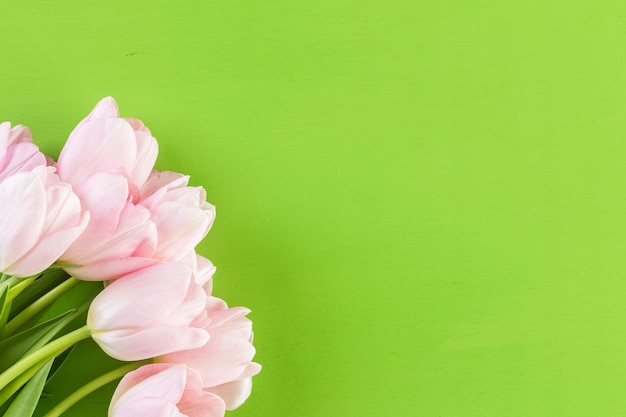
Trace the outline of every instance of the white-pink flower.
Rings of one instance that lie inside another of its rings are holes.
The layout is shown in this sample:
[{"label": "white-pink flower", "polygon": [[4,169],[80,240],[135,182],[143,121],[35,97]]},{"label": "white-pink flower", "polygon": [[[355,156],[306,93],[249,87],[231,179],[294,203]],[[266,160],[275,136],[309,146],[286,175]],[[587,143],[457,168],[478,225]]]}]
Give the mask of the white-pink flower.
[{"label": "white-pink flower", "polygon": [[188,187],[189,176],[170,172],[152,171],[158,150],[156,140],[138,119],[121,119],[114,99],[107,97],[99,102],[91,113],[74,129],[62,151],[56,166],[62,179],[72,184],[85,209],[92,213],[91,220],[84,233],[61,257],[69,274],[85,280],[115,280],[121,276],[160,262],[188,262],[195,247],[208,232],[215,216],[215,208],[206,201],[206,193],[203,187]]},{"label": "white-pink flower", "polygon": [[124,119],[119,117],[119,110],[113,98],[107,97],[99,102],[88,116],[80,122],[69,136],[56,164],[60,177],[73,185],[86,210],[93,214],[85,232],[75,244],[71,246],[62,258],[63,263],[71,266],[65,269],[72,275],[85,280],[111,280],[158,262],[153,256],[157,246],[157,230],[148,210],[135,204],[139,197],[139,191],[150,174],[157,156],[158,148],[156,140],[142,122],[136,119]]},{"label": "white-pink flower", "polygon": [[61,258],[61,263],[74,266],[65,268],[72,275],[85,280],[111,280],[159,262],[153,257],[157,244],[157,229],[151,219],[149,209],[136,205],[129,201],[130,197],[128,183],[122,175],[109,173],[96,173],[76,187],[76,193],[80,198],[85,209],[91,213],[91,219],[85,231],[67,250]]},{"label": "white-pink flower", "polygon": [[238,408],[250,395],[252,385],[251,378],[261,371],[261,366],[251,361],[256,351],[252,343],[252,322],[245,317],[249,312],[248,308],[240,307],[228,308],[224,301],[212,296],[208,296],[205,314],[197,319],[194,324],[206,330],[211,338],[202,346],[198,348],[184,351],[177,351],[161,356],[155,360],[164,363],[183,363],[200,373],[202,380],[202,386],[205,391],[214,393],[224,400],[227,410]]},{"label": "white-pink flower", "polygon": [[108,412],[108,417],[135,417],[139,416],[162,417],[224,417],[225,406],[221,398],[211,393],[201,391],[201,378],[196,372],[182,364],[149,364],[127,374],[120,382],[113,395]]},{"label": "white-pink flower", "polygon": [[162,261],[178,261],[184,259],[207,234],[215,217],[215,207],[206,202],[206,191],[201,187],[188,187],[189,177],[181,174],[167,171],[153,171],[140,191],[140,197],[138,204],[150,210],[151,220],[155,223],[158,233],[158,242],[154,257]]},{"label": "white-pink flower", "polygon": [[46,157],[41,153],[36,145],[32,143],[31,132],[27,127],[20,125],[11,128],[9,122],[0,123],[0,181],[18,172],[31,171],[36,167],[41,166],[45,166],[47,163]]},{"label": "white-pink flower", "polygon": [[205,309],[206,297],[202,288],[194,282],[190,267],[182,263],[164,263],[148,267],[122,277],[109,285],[95,297],[88,312],[87,323],[92,333],[92,337],[108,355],[114,358],[127,361],[146,359],[180,350],[193,349],[204,345],[209,338],[207,331],[191,325]]},{"label": "white-pink flower", "polygon": [[70,135],[60,154],[57,166],[60,177],[77,187],[94,175],[102,172],[121,174],[126,178],[133,189],[132,194],[136,192],[145,182],[153,168],[158,152],[158,146],[156,140],[142,122],[136,119],[124,119],[119,117],[119,111],[116,103],[112,97],[106,97],[98,103],[90,114],[77,125]]},{"label": "white-pink flower", "polygon": [[83,211],[79,200],[72,190],[70,184],[60,181],[52,167],[38,166],[31,171],[19,172],[4,179],[0,184],[0,267],[0,271],[13,276],[24,277],[35,275],[50,267],[84,230],[90,215]]}]

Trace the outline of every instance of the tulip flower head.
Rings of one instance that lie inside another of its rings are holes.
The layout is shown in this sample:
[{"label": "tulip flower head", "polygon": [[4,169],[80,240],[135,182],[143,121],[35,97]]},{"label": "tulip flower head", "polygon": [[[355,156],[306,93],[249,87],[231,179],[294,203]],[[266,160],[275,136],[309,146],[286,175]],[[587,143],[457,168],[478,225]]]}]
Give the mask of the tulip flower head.
[{"label": "tulip flower head", "polygon": [[158,262],[153,256],[157,246],[157,230],[148,210],[135,204],[139,197],[139,188],[143,186],[151,172],[158,153],[158,146],[156,140],[142,122],[136,119],[120,119],[117,104],[110,96],[101,100],[89,115],[79,123],[71,134],[62,150],[56,165],[61,178],[73,185],[84,206],[92,213],[92,218],[85,232],[75,244],[62,256],[62,263],[73,266],[66,269],[70,274],[85,280],[111,280]]},{"label": "tulip flower head", "polygon": [[224,417],[225,406],[221,398],[214,394],[202,391],[201,386],[201,378],[197,373],[183,364],[152,364],[145,365],[138,369],[127,374],[120,382],[112,398],[108,415],[112,417],[160,416],[165,417]]},{"label": "tulip flower head", "polygon": [[77,186],[95,174],[104,172],[121,174],[125,176],[135,189],[140,188],[145,182],[153,168],[158,152],[158,146],[156,140],[140,120],[120,118],[118,107],[114,99],[108,96],[100,101],[89,115],[79,123],[70,135],[60,154],[57,165],[61,178]]},{"label": "tulip flower head", "polygon": [[140,199],[138,203],[149,210],[151,215],[151,220],[155,223],[159,237],[157,247],[154,256],[163,261],[178,261],[184,258],[207,234],[215,217],[215,207],[206,202],[206,191],[201,187],[188,187],[189,177],[177,173],[166,171],[153,171],[140,191]]},{"label": "tulip flower head", "polygon": [[147,359],[176,351],[196,348],[205,345],[209,337],[206,330],[191,326],[192,322],[204,311],[206,303],[205,292],[192,280],[192,272],[188,265],[180,263],[164,263],[145,268],[114,281],[95,297],[88,312],[87,323],[92,332],[92,337],[109,356],[120,360],[129,361]]},{"label": "tulip flower head", "polygon": [[19,277],[28,277],[42,272],[58,260],[61,255],[77,238],[85,229],[89,219],[89,213],[83,211],[79,200],[69,184],[59,180],[52,167],[38,166],[31,172],[19,172],[10,176],[0,183],[0,259],[0,269],[3,273]]},{"label": "tulip flower head", "polygon": [[214,393],[225,401],[226,409],[235,409],[246,400],[251,391],[251,377],[260,372],[262,366],[251,361],[255,354],[255,349],[252,343],[252,322],[245,317],[249,312],[248,308],[240,307],[228,308],[225,302],[217,297],[208,296],[205,314],[197,319],[195,324],[200,326],[210,334],[209,341],[199,348],[183,351],[178,351],[163,355],[155,360],[164,363],[184,363],[200,373],[202,377],[202,386],[205,391]]}]

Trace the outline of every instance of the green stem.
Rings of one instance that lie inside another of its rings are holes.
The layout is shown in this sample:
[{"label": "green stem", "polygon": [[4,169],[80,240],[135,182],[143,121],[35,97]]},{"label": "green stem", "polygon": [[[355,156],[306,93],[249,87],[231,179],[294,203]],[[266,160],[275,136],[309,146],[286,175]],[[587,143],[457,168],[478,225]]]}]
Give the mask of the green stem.
[{"label": "green stem", "polygon": [[41,361],[24,372],[16,378],[9,383],[4,389],[0,390],[0,404],[4,404],[7,400],[34,376],[48,361]]},{"label": "green stem", "polygon": [[21,326],[50,305],[63,294],[80,283],[81,281],[73,277],[70,277],[62,283],[55,287],[24,310],[7,323],[6,327],[2,336],[6,338],[11,336]]},{"label": "green stem", "polygon": [[57,417],[66,411],[80,400],[89,394],[115,380],[122,377],[126,374],[144,365],[153,362],[150,360],[145,360],[131,363],[111,371],[95,379],[83,386],[67,397],[46,414],[43,417]]},{"label": "green stem", "polygon": [[[8,293],[8,300],[12,300],[18,295],[39,276],[38,275],[25,278],[12,278],[7,281],[11,286]],[[17,282],[17,284],[13,285],[13,282]]]},{"label": "green stem", "polygon": [[31,354],[26,355],[0,375],[0,390],[4,389],[9,383],[31,367],[40,362],[48,360],[57,356],[64,351],[78,342],[89,337],[91,332],[87,325],[85,325],[45,345]]}]

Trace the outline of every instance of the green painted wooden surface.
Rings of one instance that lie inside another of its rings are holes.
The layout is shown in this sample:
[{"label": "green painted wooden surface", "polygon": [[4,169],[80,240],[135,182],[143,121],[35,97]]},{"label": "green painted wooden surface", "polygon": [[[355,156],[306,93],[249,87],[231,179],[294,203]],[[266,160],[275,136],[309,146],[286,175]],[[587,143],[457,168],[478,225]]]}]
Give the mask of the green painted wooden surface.
[{"label": "green painted wooden surface", "polygon": [[[438,416],[442,417],[557,416],[614,416],[626,414],[626,256],[626,4],[620,1],[345,1],[27,1],[0,1],[0,119],[29,125],[43,150],[56,155],[71,128],[105,95],[114,95],[124,115],[142,118],[160,141],[158,167],[190,173],[193,184],[203,184],[219,213],[213,229],[199,250],[218,266],[214,292],[234,305],[250,306],[256,332],[257,360],[264,365],[249,402],[230,416]],[[88,378],[82,365],[90,361],[106,368],[94,346],[75,351],[73,372],[56,377],[48,390],[54,399]],[[78,404],[67,416],[104,415],[112,386]]]}]

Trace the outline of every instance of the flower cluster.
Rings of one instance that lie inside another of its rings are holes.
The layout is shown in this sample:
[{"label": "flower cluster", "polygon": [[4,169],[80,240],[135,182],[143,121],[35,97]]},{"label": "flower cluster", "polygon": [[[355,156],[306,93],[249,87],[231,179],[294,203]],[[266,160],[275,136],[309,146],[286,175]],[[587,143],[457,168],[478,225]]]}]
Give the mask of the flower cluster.
[{"label": "flower cluster", "polygon": [[[19,352],[4,365],[0,362],[0,405],[8,413],[21,408],[19,388],[45,378],[52,362],[59,359],[60,354],[80,340],[90,337],[110,356],[131,364],[104,376],[92,385],[96,387],[123,376],[110,404],[109,416],[119,417],[143,415],[223,416],[225,411],[239,407],[251,393],[251,378],[260,371],[260,365],[253,362],[252,323],[246,316],[250,311],[242,307],[229,308],[224,301],[212,295],[212,278],[215,268],[209,260],[195,252],[195,248],[208,232],[215,218],[215,208],[207,202],[204,188],[190,186],[188,176],[172,172],[153,170],[159,148],[149,129],[138,119],[121,118],[115,101],[109,97],[100,101],[93,110],[72,132],[56,161],[40,152],[26,127],[0,123],[0,350],[10,347],[31,333],[35,317],[68,289],[85,281],[103,281],[102,289],[89,305],[85,326],[64,333],[58,322],[70,324],[69,317],[58,318],[45,336],[31,341],[37,348]],[[60,404],[46,416],[58,415],[89,392],[85,391]],[[38,299],[35,285],[49,291]]]}]

